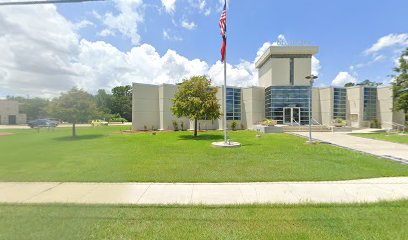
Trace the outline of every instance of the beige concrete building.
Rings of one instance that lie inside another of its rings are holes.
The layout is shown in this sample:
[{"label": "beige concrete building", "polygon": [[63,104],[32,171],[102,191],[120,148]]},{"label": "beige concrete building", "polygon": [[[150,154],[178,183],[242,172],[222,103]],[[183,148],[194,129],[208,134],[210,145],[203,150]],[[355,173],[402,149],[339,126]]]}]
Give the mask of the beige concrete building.
[{"label": "beige concrete building", "polygon": [[[334,119],[340,118],[346,121],[348,125],[356,128],[369,127],[371,122],[378,121],[383,128],[390,128],[394,123],[404,124],[405,120],[404,113],[392,113],[392,91],[390,87],[368,87],[360,86],[348,88],[335,87],[317,88],[310,89],[310,81],[304,77],[311,75],[311,57],[318,52],[318,47],[310,46],[270,46],[255,64],[259,74],[259,86],[244,88],[227,86],[227,125],[229,126],[234,120],[239,128],[251,129],[264,118],[277,120],[279,124],[292,125],[309,125],[309,100],[311,92],[311,111],[313,124],[332,125]],[[178,86],[169,84],[153,85],[133,83],[133,128],[141,130],[148,129],[173,130],[175,121],[180,130],[182,122],[184,130],[193,127],[192,123],[187,119],[178,119],[171,114],[172,99]],[[223,118],[213,121],[199,121],[199,129],[221,129],[223,125]],[[223,108],[223,88],[221,85],[217,94],[222,110]]]},{"label": "beige concrete building", "polygon": [[26,122],[26,115],[24,114],[20,114],[19,111],[19,104],[17,101],[5,100],[0,100],[0,125],[8,125],[25,124]]}]

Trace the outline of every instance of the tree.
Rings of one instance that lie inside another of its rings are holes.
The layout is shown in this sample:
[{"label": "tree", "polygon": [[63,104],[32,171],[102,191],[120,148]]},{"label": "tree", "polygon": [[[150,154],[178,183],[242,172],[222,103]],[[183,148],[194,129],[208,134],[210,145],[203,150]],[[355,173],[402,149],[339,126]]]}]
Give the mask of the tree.
[{"label": "tree", "polygon": [[350,87],[355,86],[355,83],[351,82],[349,82],[345,84],[344,87]]},{"label": "tree", "polygon": [[381,85],[382,85],[382,83],[374,82],[367,79],[361,82],[356,84],[358,86],[370,86],[375,87]]},{"label": "tree", "polygon": [[112,95],[107,93],[104,89],[99,89],[96,95],[94,96],[97,107],[100,111],[102,111],[106,113],[111,113],[112,101]]},{"label": "tree", "polygon": [[129,121],[132,121],[132,88],[129,84],[125,86],[118,86],[112,89],[111,111],[112,114],[118,114]]},{"label": "tree", "polygon": [[90,94],[83,90],[75,88],[73,88],[66,93],[62,93],[60,97],[55,98],[51,101],[47,110],[49,114],[59,119],[72,123],[72,136],[75,137],[76,135],[76,123],[81,123],[86,122],[92,118],[100,116],[102,114],[98,110],[95,102]]},{"label": "tree", "polygon": [[402,110],[407,116],[408,110],[408,47],[402,54],[399,60],[399,66],[393,69],[398,74],[394,76],[394,81],[392,82],[393,90],[393,102],[394,100],[393,109],[395,111],[400,111]]},{"label": "tree", "polygon": [[186,117],[194,121],[194,137],[198,136],[197,135],[197,123],[199,119],[213,120],[218,119],[221,115],[220,105],[217,100],[216,95],[218,89],[217,87],[213,88],[211,86],[211,80],[204,76],[194,76],[189,79],[185,79],[180,85],[179,83],[177,90],[173,99],[172,98],[173,106],[171,109],[172,113],[179,118],[182,117]]},{"label": "tree", "polygon": [[35,98],[25,98],[21,97],[7,96],[7,99],[17,101],[21,104],[20,105],[19,109],[21,113],[23,113],[27,115],[27,120],[32,120],[40,118],[44,118],[48,116],[46,110],[48,106],[50,100],[37,97]]}]

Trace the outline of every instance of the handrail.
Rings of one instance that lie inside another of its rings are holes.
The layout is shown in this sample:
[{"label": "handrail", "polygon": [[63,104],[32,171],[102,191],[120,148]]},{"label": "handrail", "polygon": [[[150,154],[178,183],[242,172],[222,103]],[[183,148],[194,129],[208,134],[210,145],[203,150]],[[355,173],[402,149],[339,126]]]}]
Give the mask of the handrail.
[{"label": "handrail", "polygon": [[317,122],[317,125],[324,125],[322,124],[315,119],[313,118],[311,119],[313,124],[313,120],[316,124]]},{"label": "handrail", "polygon": [[293,120],[297,125],[300,130],[300,123],[299,123],[294,119],[292,119],[292,123],[293,125]]},{"label": "handrail", "polygon": [[405,125],[396,123],[394,122],[383,122],[383,123],[391,125],[391,130],[395,125],[398,132],[401,126],[402,129],[402,132],[405,132],[405,127],[406,129]]}]

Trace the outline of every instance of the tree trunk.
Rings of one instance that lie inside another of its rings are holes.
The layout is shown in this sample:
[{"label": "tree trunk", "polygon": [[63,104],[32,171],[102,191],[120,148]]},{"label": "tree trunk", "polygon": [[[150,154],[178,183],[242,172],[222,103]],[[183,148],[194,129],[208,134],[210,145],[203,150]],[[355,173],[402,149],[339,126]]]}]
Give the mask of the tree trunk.
[{"label": "tree trunk", "polygon": [[76,130],[75,121],[72,126],[72,137],[76,137]]},{"label": "tree trunk", "polygon": [[194,137],[197,137],[197,123],[198,123],[197,119],[194,119]]}]

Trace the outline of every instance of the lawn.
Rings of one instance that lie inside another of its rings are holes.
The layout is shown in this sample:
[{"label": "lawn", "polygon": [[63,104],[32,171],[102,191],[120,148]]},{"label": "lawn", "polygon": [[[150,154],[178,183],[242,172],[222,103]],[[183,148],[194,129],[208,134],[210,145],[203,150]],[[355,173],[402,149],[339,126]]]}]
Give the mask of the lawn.
[{"label": "lawn", "polygon": [[193,139],[191,132],[160,132],[155,136],[149,133],[115,134],[126,127],[101,127],[99,128],[78,128],[79,137],[74,139],[70,136],[70,128],[59,128],[54,131],[16,130],[3,130],[14,134],[0,137],[0,181],[55,181],[100,182],[126,182],[130,181],[147,182],[226,182],[332,180],[366,178],[390,176],[408,176],[408,166],[395,162],[324,144],[311,145],[305,144],[305,139],[287,134],[272,134],[264,135],[260,138],[255,137],[256,133],[252,131],[237,131],[230,134],[231,138],[244,144],[240,149],[213,149],[210,142],[222,140],[222,132],[216,131],[201,133],[197,139]]},{"label": "lawn", "polygon": [[341,205],[261,205],[220,207],[202,206],[98,206],[76,205],[0,205],[0,239],[152,239],[335,239],[388,239],[397,240],[408,239],[408,201],[385,203]]},{"label": "lawn", "polygon": [[353,135],[368,138],[379,140],[387,141],[392,142],[406,144],[408,144],[408,133],[403,134],[405,135],[399,134],[388,134],[385,132],[379,132],[375,133],[361,133],[351,134]]}]

